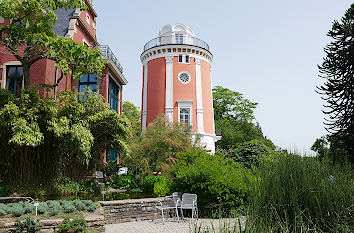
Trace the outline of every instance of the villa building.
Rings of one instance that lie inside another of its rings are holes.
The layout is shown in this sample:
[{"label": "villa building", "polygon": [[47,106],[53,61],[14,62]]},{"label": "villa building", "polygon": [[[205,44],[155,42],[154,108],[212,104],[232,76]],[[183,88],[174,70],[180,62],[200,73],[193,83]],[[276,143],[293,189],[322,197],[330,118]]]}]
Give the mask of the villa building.
[{"label": "villa building", "polygon": [[207,43],[195,37],[194,31],[189,27],[182,24],[166,25],[160,30],[158,37],[146,43],[140,58],[143,65],[142,109],[142,114],[141,118],[142,126],[142,131],[144,131],[149,123],[153,122],[159,114],[164,114],[170,122],[181,122],[191,126],[193,132],[201,135],[201,142],[211,154],[215,152],[215,143],[220,137],[215,135],[211,80],[211,64],[213,57],[210,51]]},{"label": "villa building", "polygon": [[[96,29],[96,22],[97,14],[93,7],[93,0],[85,0],[87,7],[85,11],[81,11],[79,8],[66,10],[60,9],[56,11],[58,19],[53,28],[57,35],[72,39],[93,49],[100,48],[103,54],[103,58],[107,63],[100,78],[95,74],[87,74],[82,76],[81,79],[74,79],[70,76],[64,77],[53,91],[55,93],[65,90],[71,90],[75,92],[83,92],[87,87],[103,95],[105,101],[110,104],[110,108],[121,114],[122,108],[122,87],[128,83],[123,74],[123,69],[108,45],[100,45],[97,40]],[[0,49],[0,87],[8,90],[18,97],[24,85],[23,74],[21,63],[11,54],[4,49]],[[31,65],[31,86],[47,84],[54,85],[60,74],[55,66],[55,62],[48,59],[42,59]],[[113,151],[109,151],[102,157],[103,161],[112,160],[117,160],[117,154]],[[0,18],[0,25],[5,25],[9,23],[9,19]],[[40,88],[40,93],[43,98],[45,94],[44,88]]]}]

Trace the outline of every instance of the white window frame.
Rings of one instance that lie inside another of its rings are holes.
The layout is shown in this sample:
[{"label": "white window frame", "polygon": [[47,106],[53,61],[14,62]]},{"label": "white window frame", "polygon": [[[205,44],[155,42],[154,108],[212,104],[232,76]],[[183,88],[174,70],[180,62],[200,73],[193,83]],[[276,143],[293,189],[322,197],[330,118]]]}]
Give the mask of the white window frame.
[{"label": "white window frame", "polygon": [[[187,84],[191,82],[192,77],[190,73],[186,71],[183,71],[177,74],[179,75],[177,77],[179,82],[183,84]],[[182,82],[179,77],[180,77],[181,73],[182,74],[185,73],[189,76],[189,81],[187,82]]]},{"label": "white window frame", "polygon": [[89,13],[87,11],[86,13],[86,21],[88,24],[89,26],[90,24],[91,18]]},{"label": "white window frame", "polygon": [[[3,69],[2,74],[2,80],[0,80],[1,83],[0,87],[4,88],[5,89],[6,89],[6,85],[7,75],[6,77],[7,71],[7,66],[22,66],[22,63],[19,61],[9,61],[11,62],[7,62],[3,64],[0,68],[2,68]],[[24,88],[24,79],[23,77],[22,84],[22,88]]]},{"label": "white window frame", "polygon": [[[190,55],[179,54],[178,57],[178,63],[189,64],[190,64],[190,59],[191,59]],[[187,55],[189,58],[188,63],[186,60]],[[182,57],[182,61],[179,60],[180,56]]]},{"label": "white window frame", "polygon": [[193,101],[177,101],[178,105],[178,121],[180,124],[180,112],[181,108],[188,108],[189,110],[190,115],[189,117],[190,121],[189,124],[192,128],[193,126],[193,116],[192,107]]}]

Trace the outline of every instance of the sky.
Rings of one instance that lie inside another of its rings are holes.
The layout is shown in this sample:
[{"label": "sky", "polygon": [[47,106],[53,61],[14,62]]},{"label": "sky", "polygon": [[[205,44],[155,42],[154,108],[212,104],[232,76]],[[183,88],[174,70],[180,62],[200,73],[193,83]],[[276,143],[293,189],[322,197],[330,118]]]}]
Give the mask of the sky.
[{"label": "sky", "polygon": [[318,66],[325,55],[323,48],[332,40],[326,36],[334,20],[340,20],[353,1],[349,0],[197,0],[180,0],[176,1],[158,0],[131,0],[127,1],[117,0],[94,0],[94,8],[98,14],[97,23],[97,34],[99,43],[109,45],[124,69],[123,73],[129,83],[123,87],[123,101],[130,101],[140,108],[142,88],[142,66],[140,58],[145,43],[158,36],[159,30],[166,24],[182,23],[194,29],[195,36],[207,42],[213,55],[212,70],[213,86],[222,86],[241,93],[248,99],[258,104],[254,114],[261,126],[264,134],[278,146],[303,154],[311,155],[310,147],[316,139],[326,134],[323,122],[325,115],[320,111],[325,103],[315,91],[316,87],[322,84],[325,80],[318,77]]}]

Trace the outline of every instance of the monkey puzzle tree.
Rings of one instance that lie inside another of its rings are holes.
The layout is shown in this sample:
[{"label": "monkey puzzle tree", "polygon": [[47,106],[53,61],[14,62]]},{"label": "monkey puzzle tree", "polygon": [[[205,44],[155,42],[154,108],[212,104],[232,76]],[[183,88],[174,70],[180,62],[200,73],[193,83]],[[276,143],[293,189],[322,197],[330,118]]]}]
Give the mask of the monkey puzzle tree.
[{"label": "monkey puzzle tree", "polygon": [[70,39],[59,36],[57,36],[53,30],[53,26],[57,19],[55,12],[56,9],[63,8],[67,9],[75,7],[85,9],[86,6],[83,0],[2,0],[0,3],[0,16],[7,19],[11,19],[7,25],[0,26],[0,42],[3,52],[8,52],[16,57],[22,63],[24,75],[24,85],[27,90],[30,86],[30,69],[33,64],[39,60],[44,59],[49,59],[56,62],[56,67],[60,69],[63,75],[72,74],[74,78],[78,78],[83,74],[101,72],[104,66],[104,62],[101,58],[101,52],[98,50],[92,50]]},{"label": "monkey puzzle tree", "polygon": [[323,99],[328,103],[324,105],[325,109],[323,111],[328,117],[325,122],[327,130],[336,138],[343,142],[342,145],[346,151],[346,157],[354,164],[354,4],[352,4],[340,21],[334,21],[332,28],[327,35],[334,40],[324,48],[326,55],[321,65],[319,65],[320,77],[325,78],[326,82],[318,88],[317,92],[323,95],[322,99]]}]

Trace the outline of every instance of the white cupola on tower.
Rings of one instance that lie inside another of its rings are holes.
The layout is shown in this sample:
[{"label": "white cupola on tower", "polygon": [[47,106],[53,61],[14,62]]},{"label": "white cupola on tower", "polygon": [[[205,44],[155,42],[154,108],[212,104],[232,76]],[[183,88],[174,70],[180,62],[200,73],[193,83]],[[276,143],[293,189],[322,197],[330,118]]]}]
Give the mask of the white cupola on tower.
[{"label": "white cupola on tower", "polygon": [[195,36],[193,29],[183,24],[176,24],[172,26],[170,24],[166,24],[168,25],[163,26],[159,32],[159,36],[166,44],[166,42],[178,44],[193,44],[193,39]]}]

